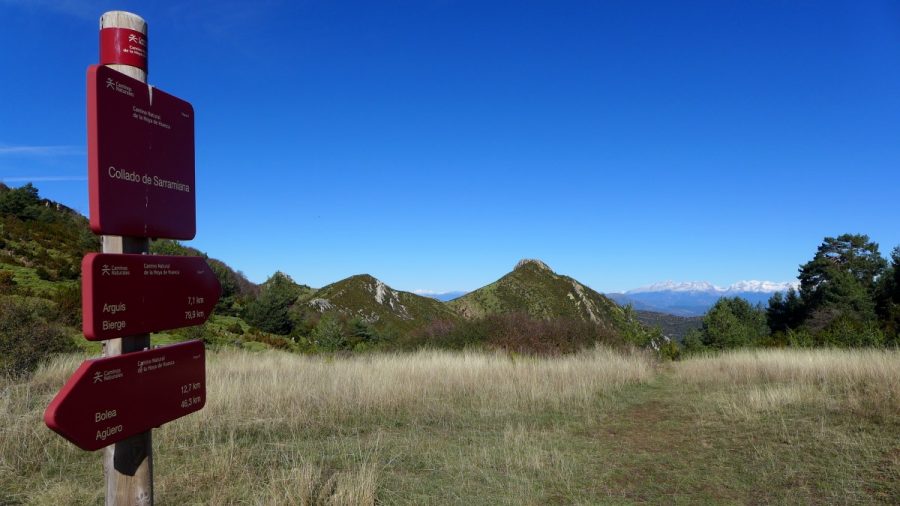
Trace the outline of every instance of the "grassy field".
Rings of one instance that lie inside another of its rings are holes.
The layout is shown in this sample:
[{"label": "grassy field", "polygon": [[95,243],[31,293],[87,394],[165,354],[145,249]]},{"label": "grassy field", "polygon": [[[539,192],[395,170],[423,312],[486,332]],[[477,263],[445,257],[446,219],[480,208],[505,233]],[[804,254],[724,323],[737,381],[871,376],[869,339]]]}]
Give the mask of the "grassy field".
[{"label": "grassy field", "polygon": [[[900,498],[900,351],[748,351],[662,364],[641,353],[624,355],[600,349],[573,356],[539,359],[503,355],[435,352],[348,357],[306,357],[276,352],[254,353],[227,351],[208,354],[208,403],[204,410],[154,431],[157,504],[571,504],[696,503],[897,504]],[[43,427],[42,409],[82,358],[62,357],[25,380],[0,380],[0,504],[102,504],[101,454],[80,451]]]}]

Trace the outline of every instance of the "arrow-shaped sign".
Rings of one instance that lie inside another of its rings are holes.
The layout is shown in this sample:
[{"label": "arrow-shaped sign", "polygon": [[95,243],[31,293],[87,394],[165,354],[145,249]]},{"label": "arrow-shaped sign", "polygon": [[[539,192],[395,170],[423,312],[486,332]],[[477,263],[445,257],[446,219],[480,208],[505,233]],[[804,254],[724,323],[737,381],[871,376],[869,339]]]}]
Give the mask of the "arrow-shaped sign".
[{"label": "arrow-shaped sign", "polygon": [[205,351],[202,341],[196,340],[155,349],[84,361],[46,409],[44,419],[47,426],[82,449],[93,451],[156,427],[201,409],[206,401],[205,378]]},{"label": "arrow-shaped sign", "polygon": [[83,333],[88,340],[102,340],[202,324],[208,319],[220,295],[220,285],[214,273],[202,257],[88,253],[82,262]]}]

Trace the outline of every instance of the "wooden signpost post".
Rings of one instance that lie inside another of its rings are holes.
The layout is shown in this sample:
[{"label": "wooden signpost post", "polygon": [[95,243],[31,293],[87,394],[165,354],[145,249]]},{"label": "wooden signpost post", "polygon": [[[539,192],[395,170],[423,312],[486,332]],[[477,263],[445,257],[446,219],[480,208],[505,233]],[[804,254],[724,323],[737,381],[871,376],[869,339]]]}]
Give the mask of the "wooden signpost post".
[{"label": "wooden signpost post", "polygon": [[91,228],[101,236],[102,253],[89,253],[82,262],[83,332],[89,340],[103,340],[103,358],[85,361],[48,406],[44,418],[47,426],[86,451],[103,448],[107,506],[154,504],[151,429],[202,408],[206,401],[204,342],[198,340],[151,349],[149,332],[201,324],[208,318],[220,295],[220,284],[203,258],[148,255],[150,238],[192,239],[195,234],[194,111],[189,103],[147,85],[147,24],[139,15],[114,10],[100,16],[100,64],[88,68],[88,172]]}]

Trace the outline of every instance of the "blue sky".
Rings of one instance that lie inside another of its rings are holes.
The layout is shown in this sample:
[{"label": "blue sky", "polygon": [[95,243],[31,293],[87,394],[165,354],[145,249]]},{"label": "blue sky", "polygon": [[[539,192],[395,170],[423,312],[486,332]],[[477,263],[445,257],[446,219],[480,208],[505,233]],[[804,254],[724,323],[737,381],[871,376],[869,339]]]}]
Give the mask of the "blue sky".
[{"label": "blue sky", "polygon": [[107,9],[131,10],[149,20],[150,83],[192,103],[196,111],[198,234],[189,244],[221,258],[259,283],[278,268],[302,283],[321,286],[353,274],[367,272],[402,290],[471,290],[497,279],[522,258],[535,257],[601,291],[625,290],[663,280],[706,280],[722,286],[744,279],[791,281],[825,236],[866,232],[886,253],[900,242],[900,4],[891,1],[609,2],[453,1],[152,2],[75,0],[0,1],[0,179],[14,186],[33,180],[44,195],[87,213],[84,70],[97,61],[97,19]]}]

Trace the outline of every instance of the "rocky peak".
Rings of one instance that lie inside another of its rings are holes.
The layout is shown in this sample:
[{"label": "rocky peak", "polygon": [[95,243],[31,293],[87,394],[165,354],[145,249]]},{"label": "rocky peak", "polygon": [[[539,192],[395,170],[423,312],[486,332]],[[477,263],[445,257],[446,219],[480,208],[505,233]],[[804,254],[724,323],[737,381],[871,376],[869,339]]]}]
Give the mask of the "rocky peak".
[{"label": "rocky peak", "polygon": [[548,271],[549,272],[553,272],[547,264],[538,259],[522,259],[516,265],[515,269],[519,269],[526,266],[530,265],[534,266],[539,269]]}]

